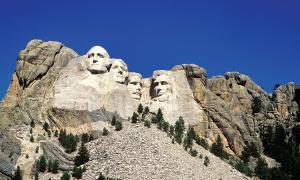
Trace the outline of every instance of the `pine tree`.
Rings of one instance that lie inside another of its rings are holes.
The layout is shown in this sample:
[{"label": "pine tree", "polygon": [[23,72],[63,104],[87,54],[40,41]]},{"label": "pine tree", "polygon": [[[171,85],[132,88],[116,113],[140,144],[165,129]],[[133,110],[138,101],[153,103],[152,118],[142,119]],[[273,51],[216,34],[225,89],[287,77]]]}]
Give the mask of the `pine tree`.
[{"label": "pine tree", "polygon": [[35,127],[35,123],[34,120],[31,120],[30,126],[32,127],[30,128],[34,128]]},{"label": "pine tree", "polygon": [[151,122],[149,120],[145,120],[147,121],[144,121],[144,126],[150,128],[151,126]]},{"label": "pine tree", "polygon": [[73,169],[72,176],[78,179],[81,179],[82,177],[82,173],[84,172],[84,168],[80,167],[74,167]]},{"label": "pine tree", "polygon": [[122,122],[121,121],[117,121],[115,126],[115,130],[118,131],[120,131],[122,128]]},{"label": "pine tree", "polygon": [[156,116],[156,123],[160,123],[164,121],[162,110],[159,108],[157,113]]},{"label": "pine tree", "polygon": [[107,136],[109,133],[109,132],[104,126],[102,134],[103,136]]},{"label": "pine tree", "polygon": [[49,160],[48,163],[48,172],[52,172],[53,166],[53,164],[51,160]]},{"label": "pine tree", "polygon": [[89,138],[89,137],[87,133],[83,133],[81,139],[82,143],[87,143]]},{"label": "pine tree", "polygon": [[89,158],[90,156],[84,144],[82,143],[78,153],[75,159],[75,165],[78,166],[79,166],[89,161]]},{"label": "pine tree", "polygon": [[116,117],[114,115],[112,118],[111,125],[114,126],[116,125]]},{"label": "pine tree", "polygon": [[208,157],[206,156],[205,155],[204,161],[204,165],[207,166],[209,165],[209,161],[210,162]]},{"label": "pine tree", "polygon": [[137,123],[138,119],[138,114],[135,112],[134,112],[131,119],[132,121],[130,122],[134,123]]},{"label": "pine tree", "polygon": [[30,142],[34,142],[34,138],[31,134],[30,141]]},{"label": "pine tree", "polygon": [[261,158],[260,157],[256,164],[255,170],[255,174],[260,178],[262,179],[266,179],[268,175],[268,166],[265,160]]},{"label": "pine tree", "polygon": [[17,166],[17,168],[12,178],[12,180],[22,180],[22,173],[19,166]]},{"label": "pine tree", "polygon": [[189,129],[188,129],[186,137],[185,137],[183,146],[184,146],[186,150],[189,148],[191,148],[193,144],[193,137],[195,136],[192,128],[190,126]]},{"label": "pine tree", "polygon": [[218,136],[215,143],[213,143],[211,148],[211,152],[217,156],[223,159],[224,158],[228,158],[226,153],[223,148],[223,146],[220,135],[218,135]]},{"label": "pine tree", "polygon": [[47,167],[47,164],[46,159],[44,155],[42,155],[39,160],[38,163],[39,161],[38,165],[39,163],[38,168],[39,166],[39,171],[41,172],[45,172]]},{"label": "pine tree", "polygon": [[144,114],[148,114],[149,112],[149,107],[147,105],[144,109]]},{"label": "pine tree", "polygon": [[43,128],[47,133],[49,130],[49,125],[46,121],[43,126]]},{"label": "pine tree", "polygon": [[52,172],[56,174],[57,172],[58,174],[59,164],[59,163],[56,159],[53,163],[52,168]]},{"label": "pine tree", "polygon": [[34,133],[33,132],[33,129],[31,127],[30,129],[30,134]]},{"label": "pine tree", "polygon": [[58,130],[55,130],[55,132],[54,136],[57,137],[58,137]]},{"label": "pine tree", "polygon": [[143,111],[143,107],[142,104],[139,104],[138,108],[138,112],[140,115]]},{"label": "pine tree", "polygon": [[169,132],[172,137],[174,134],[174,126],[172,124],[169,129]]},{"label": "pine tree", "polygon": [[184,121],[182,117],[179,117],[179,120],[176,121],[175,126],[175,139],[177,143],[181,144],[182,142],[183,133],[185,128],[184,125]]},{"label": "pine tree", "polygon": [[60,180],[70,180],[70,176],[69,173],[65,172],[64,171],[62,178],[61,176]]}]

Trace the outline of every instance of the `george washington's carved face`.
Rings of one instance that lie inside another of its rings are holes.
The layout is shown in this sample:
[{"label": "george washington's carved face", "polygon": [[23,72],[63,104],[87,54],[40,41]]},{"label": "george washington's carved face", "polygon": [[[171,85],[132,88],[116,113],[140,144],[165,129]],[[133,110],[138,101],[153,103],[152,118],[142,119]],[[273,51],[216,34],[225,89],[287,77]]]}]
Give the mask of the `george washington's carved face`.
[{"label": "george washington's carved face", "polygon": [[109,56],[105,49],[99,46],[95,46],[89,50],[86,56],[87,56],[88,66],[88,70],[93,74],[100,74],[104,73],[108,71],[108,68],[110,64]]},{"label": "george washington's carved face", "polygon": [[142,77],[141,75],[137,73],[132,73],[134,74],[129,74],[128,85],[127,84],[128,90],[129,92],[134,99],[139,100],[141,99],[141,91],[142,85],[141,80],[142,82]]},{"label": "george washington's carved face", "polygon": [[119,60],[114,60],[112,63],[112,65],[110,71],[112,74],[114,80],[119,83],[124,84],[127,76],[128,76],[128,70],[127,65],[122,61],[124,60],[117,59]]},{"label": "george washington's carved face", "polygon": [[168,100],[168,98],[172,91],[172,86],[171,88],[170,80],[169,80],[167,75],[163,74],[161,74],[156,77],[153,83],[154,91],[154,96],[153,98],[159,101],[164,101]]}]

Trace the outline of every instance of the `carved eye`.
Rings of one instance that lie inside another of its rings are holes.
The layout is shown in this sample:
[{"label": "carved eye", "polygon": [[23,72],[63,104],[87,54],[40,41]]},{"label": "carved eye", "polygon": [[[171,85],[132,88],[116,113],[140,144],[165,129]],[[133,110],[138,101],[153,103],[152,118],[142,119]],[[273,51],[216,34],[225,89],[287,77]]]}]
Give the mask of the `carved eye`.
[{"label": "carved eye", "polygon": [[94,56],[94,53],[92,53],[88,55],[88,58],[90,58]]},{"label": "carved eye", "polygon": [[161,84],[162,85],[166,85],[169,84],[165,81],[162,81]]},{"label": "carved eye", "polygon": [[158,84],[160,83],[156,82],[155,81],[154,86],[158,86]]},{"label": "carved eye", "polygon": [[98,53],[97,52],[97,56],[101,58],[105,58],[104,57],[102,54]]}]

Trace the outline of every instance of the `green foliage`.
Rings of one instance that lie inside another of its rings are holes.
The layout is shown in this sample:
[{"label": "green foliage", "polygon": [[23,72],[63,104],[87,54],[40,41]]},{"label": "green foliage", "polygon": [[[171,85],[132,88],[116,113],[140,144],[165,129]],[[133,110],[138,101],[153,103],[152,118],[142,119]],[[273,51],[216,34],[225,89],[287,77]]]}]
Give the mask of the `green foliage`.
[{"label": "green foliage", "polygon": [[99,176],[97,179],[98,180],[106,180],[107,179],[101,172]]},{"label": "green foliage", "polygon": [[196,136],[196,139],[195,140],[197,144],[201,146],[207,150],[209,147],[209,145],[206,139],[199,137],[201,136]]},{"label": "green foliage", "polygon": [[187,132],[186,136],[184,140],[183,145],[186,150],[189,148],[192,148],[193,142],[193,140],[195,136],[195,130],[194,132],[193,128],[189,127],[188,131]]},{"label": "green foliage", "polygon": [[142,104],[139,104],[138,109],[139,110],[137,110],[139,114],[143,113],[143,108]]},{"label": "green foliage", "polygon": [[184,121],[182,117],[179,117],[179,120],[176,121],[175,126],[175,139],[178,144],[181,144],[182,142],[183,135],[185,127],[184,126]]},{"label": "green foliage", "polygon": [[59,164],[59,163],[56,159],[53,163],[52,168],[52,172],[56,174],[57,172],[58,174]]},{"label": "green foliage", "polygon": [[144,109],[144,112],[142,113],[147,114],[149,113],[149,107],[147,105]]},{"label": "green foliage", "polygon": [[34,142],[34,138],[31,134],[30,141],[30,142]]},{"label": "green foliage", "polygon": [[248,164],[246,164],[241,161],[239,161],[235,166],[236,170],[237,170],[242,173],[246,175],[247,176],[251,177],[253,172],[251,170],[247,165]]},{"label": "green foliage", "polygon": [[257,176],[261,179],[267,179],[268,175],[268,166],[265,160],[261,158],[260,157],[256,164],[255,171],[256,176]]},{"label": "green foliage", "polygon": [[245,163],[249,162],[250,155],[251,156],[257,158],[261,157],[260,156],[258,149],[255,143],[253,142],[252,142],[246,146],[241,154],[241,158]]},{"label": "green foliage", "polygon": [[82,143],[78,153],[75,159],[75,165],[78,166],[79,166],[89,161],[90,156],[89,153],[86,148],[84,144],[85,143]]},{"label": "green foliage", "polygon": [[147,121],[144,121],[144,126],[150,128],[151,126],[151,122],[149,120],[145,120]]},{"label": "green foliage", "polygon": [[188,153],[190,153],[192,157],[196,157],[198,153],[199,152],[195,149],[190,149],[190,152]]},{"label": "green foliage", "polygon": [[55,132],[54,136],[57,137],[58,137],[58,130],[55,130]]},{"label": "green foliage", "polygon": [[223,146],[220,135],[218,135],[218,136],[215,143],[212,144],[211,148],[211,152],[222,159],[228,159],[228,156],[226,152],[224,151]]},{"label": "green foliage", "polygon": [[37,146],[35,150],[35,153],[38,153],[39,151],[39,147]]},{"label": "green foliage", "polygon": [[174,136],[174,126],[172,125],[170,125],[169,132],[171,136]]},{"label": "green foliage", "polygon": [[116,125],[116,121],[117,121],[115,116],[113,116],[111,121],[111,125],[114,126]]},{"label": "green foliage", "polygon": [[33,132],[32,127],[30,130],[30,134],[34,133]]},{"label": "green foliage", "polygon": [[253,115],[255,113],[259,113],[262,109],[263,105],[262,107],[262,101],[260,97],[254,97],[252,101],[252,105]]},{"label": "green foliage", "polygon": [[47,167],[47,164],[46,159],[44,155],[42,155],[39,159],[38,163],[37,164],[39,165],[37,165],[39,169],[39,172],[45,172]]},{"label": "green foliage", "polygon": [[206,156],[205,155],[204,161],[204,165],[207,166],[209,165],[210,161],[208,157]]},{"label": "green foliage", "polygon": [[161,109],[159,108],[157,113],[156,116],[156,123],[159,123],[164,121],[164,119],[163,114]]},{"label": "green foliage", "polygon": [[135,112],[134,112],[131,118],[131,123],[137,123],[138,119],[138,114]]},{"label": "green foliage", "polygon": [[49,125],[46,121],[43,126],[43,128],[47,133],[49,130]]},{"label": "green foliage", "polygon": [[76,138],[75,137],[72,133],[66,134],[66,130],[61,130],[59,134],[59,138],[58,139],[60,143],[65,149],[67,153],[71,153],[75,151],[76,150],[77,142]]},{"label": "green foliage", "polygon": [[53,164],[51,160],[49,160],[48,162],[48,166],[47,169],[48,167],[48,172],[52,172]]},{"label": "green foliage", "polygon": [[122,123],[122,121],[117,121],[115,126],[115,130],[118,131],[119,131],[123,128]]},{"label": "green foliage", "polygon": [[34,120],[31,120],[30,126],[32,127],[30,128],[34,128],[35,127],[35,123]]},{"label": "green foliage", "polygon": [[60,180],[70,180],[70,176],[68,172],[64,172],[62,178],[61,176]]},{"label": "green foliage", "polygon": [[12,180],[22,180],[22,173],[19,166],[17,166],[17,168],[12,177]]},{"label": "green foliage", "polygon": [[82,143],[87,143],[89,140],[89,135],[87,133],[83,133],[81,139]]},{"label": "green foliage", "polygon": [[104,126],[102,134],[103,136],[107,136],[109,133],[109,132]]},{"label": "green foliage", "polygon": [[168,132],[169,130],[169,128],[170,124],[166,121],[162,121],[162,128],[164,132]]},{"label": "green foliage", "polygon": [[84,168],[80,167],[74,167],[72,173],[72,177],[74,177],[78,179],[81,179],[82,177],[83,171],[84,173]]}]

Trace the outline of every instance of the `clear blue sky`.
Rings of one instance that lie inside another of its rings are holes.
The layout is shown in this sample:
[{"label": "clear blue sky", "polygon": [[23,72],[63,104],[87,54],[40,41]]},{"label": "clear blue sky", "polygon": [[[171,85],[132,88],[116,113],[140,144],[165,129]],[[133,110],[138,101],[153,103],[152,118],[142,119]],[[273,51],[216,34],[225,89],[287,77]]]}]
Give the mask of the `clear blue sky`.
[{"label": "clear blue sky", "polygon": [[209,76],[222,75],[227,71],[238,71],[248,75],[257,83],[270,92],[276,83],[285,83],[291,81],[299,83],[300,79],[300,0],[255,0],[247,1],[235,0],[204,1],[154,0],[145,1],[139,0],[99,1],[63,1],[54,0],[48,1],[34,0],[8,0],[0,2],[0,59],[0,81],[1,85],[0,94],[0,100],[4,95],[10,82],[12,74],[15,70],[18,51],[25,48],[27,42],[34,38],[59,41],[82,55],[91,47],[98,44],[106,48],[112,57],[125,59],[130,71],[140,72],[146,77],[150,76],[155,69],[169,69],[175,65],[185,63],[194,63],[204,67],[208,72]]}]

